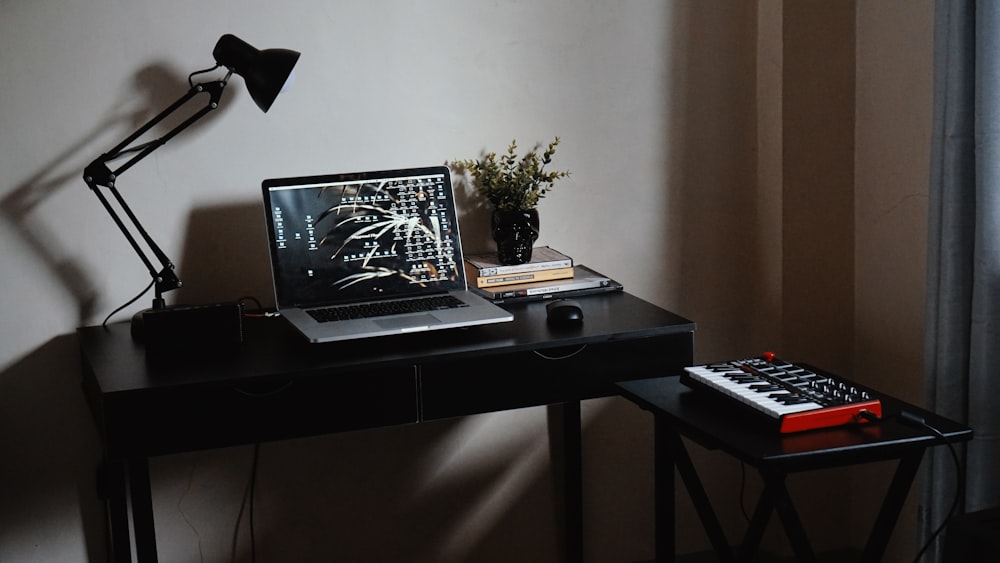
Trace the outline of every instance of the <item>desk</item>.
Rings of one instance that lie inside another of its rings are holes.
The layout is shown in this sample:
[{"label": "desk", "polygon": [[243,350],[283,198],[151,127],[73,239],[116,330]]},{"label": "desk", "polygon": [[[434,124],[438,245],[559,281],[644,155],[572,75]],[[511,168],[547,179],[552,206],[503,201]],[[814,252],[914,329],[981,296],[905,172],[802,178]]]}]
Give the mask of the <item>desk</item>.
[{"label": "desk", "polygon": [[532,406],[564,404],[567,561],[582,560],[580,400],[617,395],[614,382],[678,372],[692,361],[694,323],[624,292],[579,298],[586,320],[578,328],[552,329],[545,323],[545,302],[509,305],[514,322],[332,344],[308,344],[281,319],[248,319],[245,344],[204,358],[147,355],[144,348],[130,340],[128,324],[79,328],[85,393],[102,437],[111,547],[114,562],[131,561],[128,508],[131,502],[137,559],[144,563],[157,561],[148,465],[151,456],[440,419]]},{"label": "desk", "polygon": [[674,510],[674,478],[675,468],[685,484],[708,536],[721,561],[733,561],[734,557],[682,440],[682,435],[709,449],[718,449],[737,458],[758,470],[763,478],[764,489],[737,555],[738,561],[752,561],[772,512],[777,512],[799,562],[816,561],[784,482],[788,473],[887,460],[900,460],[865,548],[862,561],[880,561],[926,448],[941,444],[939,439],[925,431],[900,423],[896,417],[902,410],[923,417],[928,424],[940,431],[950,443],[972,439],[972,429],[882,394],[883,420],[878,423],[848,426],[783,435],[762,427],[743,413],[721,404],[719,398],[688,389],[676,376],[618,383],[625,397],[655,414],[656,546],[658,561],[673,561],[675,549]]}]

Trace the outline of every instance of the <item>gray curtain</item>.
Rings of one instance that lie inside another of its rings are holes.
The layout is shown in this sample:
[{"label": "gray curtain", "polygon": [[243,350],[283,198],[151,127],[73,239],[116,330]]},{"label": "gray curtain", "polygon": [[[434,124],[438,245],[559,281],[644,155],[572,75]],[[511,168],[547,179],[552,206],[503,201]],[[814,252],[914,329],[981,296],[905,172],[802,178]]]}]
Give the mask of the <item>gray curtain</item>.
[{"label": "gray curtain", "polygon": [[[1000,506],[1000,299],[1000,2],[993,0],[937,0],[935,18],[935,89],[930,196],[926,362],[927,403],[930,409],[973,427],[975,439],[962,449],[967,471],[967,490],[962,501],[967,512]],[[921,503],[921,530],[925,540],[948,513],[955,491],[955,474],[950,456],[943,448],[934,448],[927,463]],[[940,561],[940,544],[923,561]]]}]

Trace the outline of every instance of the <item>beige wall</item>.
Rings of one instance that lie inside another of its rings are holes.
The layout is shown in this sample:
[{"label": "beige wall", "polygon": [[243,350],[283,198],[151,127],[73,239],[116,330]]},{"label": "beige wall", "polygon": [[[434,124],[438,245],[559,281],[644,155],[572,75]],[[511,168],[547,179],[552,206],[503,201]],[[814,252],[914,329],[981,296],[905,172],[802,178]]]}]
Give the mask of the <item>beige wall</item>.
[{"label": "beige wall", "polygon": [[[931,1],[801,2],[507,0],[502,2],[404,1],[172,2],[98,0],[86,3],[2,2],[0,25],[0,257],[0,456],[0,561],[101,561],[104,522],[92,482],[100,445],[79,390],[74,328],[95,323],[145,285],[145,272],[79,178],[85,164],[183,91],[187,72],[210,65],[210,50],[221,33],[232,32],[260,47],[285,46],[303,51],[295,87],[265,115],[252,106],[236,78],[219,113],[129,172],[120,184],[154,235],[178,263],[187,301],[213,301],[253,293],[270,302],[257,187],[262,177],[441,162],[503,147],[514,136],[524,145],[561,135],[557,164],[574,173],[542,203],[542,240],[623,281],[630,292],[697,321],[696,359],[709,361],[772,349],[852,372],[861,380],[919,402],[928,131],[930,119]],[[262,560],[362,559],[483,562],[554,558],[559,547],[545,408],[263,445],[256,519]],[[621,399],[585,403],[585,548],[590,561],[635,561],[652,557],[651,419]],[[229,561],[240,499],[249,473],[250,447],[155,458],[152,473],[161,561]],[[845,515],[866,507],[882,467],[847,473],[848,494],[812,494],[804,511],[822,547],[861,542],[861,531],[839,534]],[[740,531],[738,464],[707,451],[695,454],[732,537]],[[691,552],[708,547],[682,494],[680,547]],[[891,561],[912,559],[913,513],[910,509],[898,529]],[[462,218],[463,235],[472,250],[486,247],[482,215],[470,209]],[[773,533],[767,544],[780,552],[782,535]],[[803,477],[802,490],[825,477]],[[249,548],[244,526],[237,551]]]},{"label": "beige wall", "polygon": [[[927,231],[933,66],[933,2],[896,0],[884,2],[858,2],[855,188],[855,286],[854,367],[858,378],[915,404],[923,404],[923,360]],[[872,467],[856,472],[852,513],[872,513],[893,470],[891,465]],[[911,561],[916,547],[917,496],[913,490],[889,550],[893,561]]]}]

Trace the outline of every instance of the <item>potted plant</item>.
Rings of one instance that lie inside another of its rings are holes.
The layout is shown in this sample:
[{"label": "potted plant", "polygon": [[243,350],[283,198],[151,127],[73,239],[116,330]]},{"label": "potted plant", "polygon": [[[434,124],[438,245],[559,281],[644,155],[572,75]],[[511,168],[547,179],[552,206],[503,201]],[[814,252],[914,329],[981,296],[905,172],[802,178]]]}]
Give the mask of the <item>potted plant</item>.
[{"label": "potted plant", "polygon": [[550,164],[560,140],[557,135],[540,155],[541,144],[518,158],[516,139],[512,140],[505,154],[499,157],[495,152],[491,152],[476,160],[467,159],[456,162],[460,169],[471,173],[473,189],[492,204],[491,227],[492,235],[497,244],[498,260],[504,264],[518,264],[530,261],[534,242],[538,239],[539,220],[537,208],[538,203],[554,185],[555,181],[569,175],[569,171],[547,171],[546,166]]}]

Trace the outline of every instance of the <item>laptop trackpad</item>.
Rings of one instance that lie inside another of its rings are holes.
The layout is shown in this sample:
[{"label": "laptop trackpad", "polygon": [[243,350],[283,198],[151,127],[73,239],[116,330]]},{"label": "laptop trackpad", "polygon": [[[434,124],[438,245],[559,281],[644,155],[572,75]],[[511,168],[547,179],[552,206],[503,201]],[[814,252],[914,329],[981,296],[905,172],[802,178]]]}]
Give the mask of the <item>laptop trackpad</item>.
[{"label": "laptop trackpad", "polygon": [[430,314],[422,314],[420,315],[406,316],[395,318],[391,318],[375,319],[376,324],[383,328],[390,329],[396,329],[418,327],[439,324],[440,320]]}]

